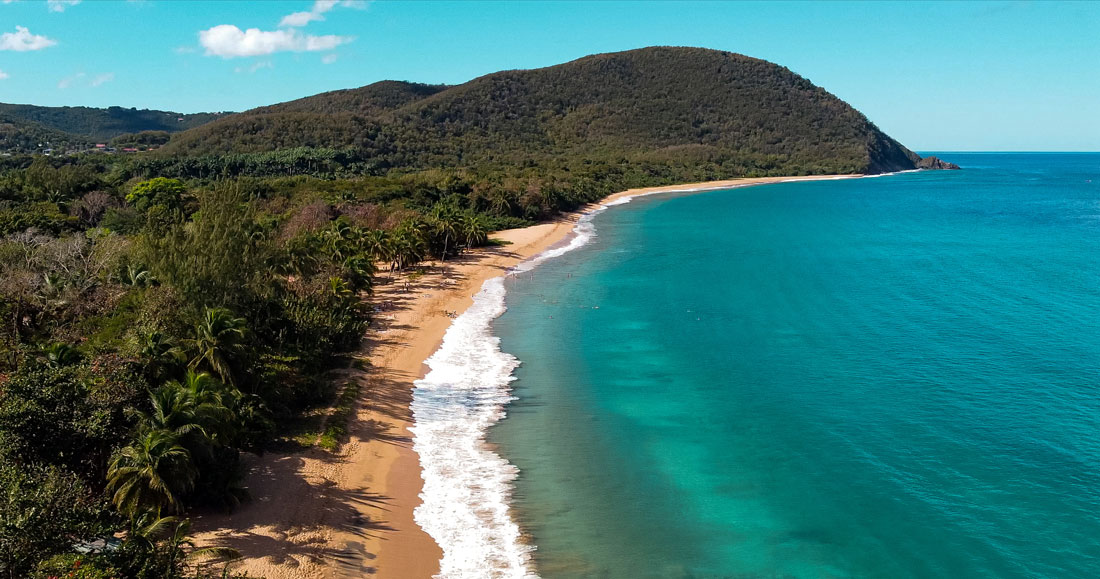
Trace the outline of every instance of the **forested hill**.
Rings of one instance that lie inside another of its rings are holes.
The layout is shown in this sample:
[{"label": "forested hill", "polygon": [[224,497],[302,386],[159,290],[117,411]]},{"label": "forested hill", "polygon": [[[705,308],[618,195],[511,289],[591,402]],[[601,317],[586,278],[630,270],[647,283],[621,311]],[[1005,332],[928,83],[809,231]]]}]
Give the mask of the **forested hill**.
[{"label": "forested hill", "polygon": [[674,167],[709,165],[713,176],[764,173],[883,172],[914,168],[919,157],[876,128],[867,118],[846,103],[784,67],[742,55],[699,48],[655,47],[593,56],[548,68],[498,72],[452,87],[386,81],[353,90],[331,92],[233,115],[175,135],[163,152],[172,154],[251,153],[303,147],[351,150],[380,170],[440,167],[539,166],[570,167],[577,162],[620,163]]},{"label": "forested hill", "polygon": [[13,117],[0,113],[0,152],[23,152],[34,151],[46,147],[46,143],[56,144],[60,146],[86,146],[92,139],[48,128],[40,124]]},{"label": "forested hill", "polygon": [[224,116],[228,113],[211,113],[185,114],[167,111],[114,107],[105,108],[79,107],[49,107],[0,103],[0,118],[4,124],[0,128],[0,139],[7,139],[17,131],[21,133],[39,133],[57,140],[76,142],[106,141],[124,134],[151,131],[177,132],[194,128]]}]

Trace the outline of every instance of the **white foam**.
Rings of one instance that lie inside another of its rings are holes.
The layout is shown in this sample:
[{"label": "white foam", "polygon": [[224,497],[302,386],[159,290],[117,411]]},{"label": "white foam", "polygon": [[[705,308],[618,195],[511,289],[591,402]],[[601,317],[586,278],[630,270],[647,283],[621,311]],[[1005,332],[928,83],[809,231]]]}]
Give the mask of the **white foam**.
[{"label": "white foam", "polygon": [[520,361],[499,349],[499,339],[490,334],[490,322],[505,311],[503,277],[487,279],[471,307],[452,322],[438,351],[425,362],[432,370],[416,384],[412,406],[414,443],[423,471],[422,504],[414,511],[415,520],[443,549],[439,578],[536,578],[530,563],[532,547],[522,543],[519,528],[509,514],[511,485],[519,470],[486,447],[486,430],[504,416],[504,407],[510,400],[511,373]]},{"label": "white foam", "polygon": [[[446,332],[441,346],[425,363],[431,368],[424,378],[416,381],[412,403],[414,450],[419,454],[424,485],[420,496],[423,503],[414,510],[414,519],[443,549],[438,579],[537,579],[531,556],[536,547],[524,542],[518,525],[511,516],[510,502],[514,481],[520,470],[487,447],[486,431],[505,416],[505,407],[511,400],[512,373],[521,361],[500,349],[500,339],[491,334],[491,322],[506,311],[504,276],[487,280],[467,310],[457,317]],[[623,197],[599,206],[580,217],[567,243],[539,254],[515,266],[506,275],[529,271],[543,262],[583,246],[596,236],[593,217],[610,207],[629,203],[633,198],[660,193],[674,193],[737,188],[749,185],[717,186],[646,192]]]},{"label": "white foam", "polygon": [[[414,450],[419,454],[424,485],[420,496],[423,502],[413,513],[416,521],[444,551],[438,576],[443,579],[537,578],[530,556],[536,547],[523,542],[519,528],[510,514],[510,497],[518,469],[488,448],[485,437],[489,428],[505,416],[505,406],[512,400],[510,384],[520,360],[500,350],[499,339],[491,334],[491,322],[505,312],[504,276],[487,280],[467,310],[457,317],[446,332],[441,346],[425,363],[431,368],[423,379],[416,381],[412,405]],[[567,244],[543,252],[511,268],[507,275],[529,271],[542,262],[581,247],[596,236],[592,218],[607,207],[602,206],[580,217]]]}]

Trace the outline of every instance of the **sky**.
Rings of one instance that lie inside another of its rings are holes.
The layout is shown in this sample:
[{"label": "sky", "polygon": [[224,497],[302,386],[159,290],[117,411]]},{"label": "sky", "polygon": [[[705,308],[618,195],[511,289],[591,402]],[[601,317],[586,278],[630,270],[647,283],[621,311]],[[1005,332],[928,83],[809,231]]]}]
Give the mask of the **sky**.
[{"label": "sky", "polygon": [[188,112],[240,110],[387,79],[456,84],[499,70],[549,66],[591,54],[658,45],[698,46],[741,53],[781,64],[852,104],[883,130],[916,151],[1100,151],[1100,2],[718,2],[657,1],[465,2],[329,0],[232,1],[168,0],[0,0],[0,102],[61,106],[119,106]]}]

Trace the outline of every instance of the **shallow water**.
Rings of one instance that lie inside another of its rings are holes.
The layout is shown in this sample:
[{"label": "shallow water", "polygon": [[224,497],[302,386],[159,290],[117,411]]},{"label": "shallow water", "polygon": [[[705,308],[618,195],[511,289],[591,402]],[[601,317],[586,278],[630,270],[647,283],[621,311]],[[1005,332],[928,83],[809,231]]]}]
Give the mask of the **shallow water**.
[{"label": "shallow water", "polygon": [[503,350],[520,360],[506,418],[490,430],[490,439],[520,472],[507,499],[533,546],[533,564],[542,577],[1095,577],[1100,563],[1100,155],[951,155],[965,171],[912,173],[869,179],[780,184],[684,196],[651,196],[597,215],[593,242],[504,281],[508,311],[492,324]]}]

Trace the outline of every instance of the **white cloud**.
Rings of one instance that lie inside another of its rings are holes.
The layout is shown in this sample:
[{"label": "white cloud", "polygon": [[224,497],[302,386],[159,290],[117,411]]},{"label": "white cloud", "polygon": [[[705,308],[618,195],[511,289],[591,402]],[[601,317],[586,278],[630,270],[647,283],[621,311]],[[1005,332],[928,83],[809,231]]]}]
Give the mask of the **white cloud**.
[{"label": "white cloud", "polygon": [[323,56],[321,60],[323,64],[331,64],[337,61],[339,55],[333,53]]},{"label": "white cloud", "polygon": [[220,56],[224,58],[259,56],[286,51],[298,52],[330,50],[338,46],[352,41],[354,37],[333,35],[314,36],[305,34],[293,29],[287,30],[265,31],[253,28],[243,31],[236,26],[227,24],[213,27],[199,32],[199,42],[206,50],[207,56]]},{"label": "white cloud", "polygon": [[198,50],[192,46],[180,46],[174,49],[175,54],[189,54],[194,53]]},{"label": "white cloud", "polygon": [[236,67],[235,72],[239,74],[246,72],[250,74],[254,73],[261,69],[265,68],[274,69],[273,61],[267,60],[265,61],[259,61],[253,64],[249,67]]},{"label": "white cloud", "polygon": [[48,8],[50,12],[64,12],[67,7],[74,6],[80,3],[82,0],[47,0]]},{"label": "white cloud", "polygon": [[31,34],[26,27],[16,26],[16,33],[9,32],[0,34],[0,51],[10,50],[19,52],[40,50],[57,44],[57,42],[44,36]]},{"label": "white cloud", "polygon": [[9,74],[1,70],[0,71],[0,80],[3,80],[9,78],[10,76]]},{"label": "white cloud", "polygon": [[362,0],[315,0],[313,7],[310,11],[296,12],[285,16],[279,23],[279,28],[287,28],[302,27],[314,21],[325,21],[324,14],[332,10],[338,6],[356,8],[365,8],[366,2]]},{"label": "white cloud", "polygon": [[102,73],[89,77],[89,75],[83,72],[79,72],[64,78],[58,82],[57,87],[62,90],[79,87],[97,87],[115,79],[115,73]]},{"label": "white cloud", "polygon": [[312,21],[325,19],[320,13],[309,11],[311,12],[296,12],[283,17],[279,24],[279,27],[301,27],[306,25]]},{"label": "white cloud", "polygon": [[99,86],[105,83],[112,81],[115,77],[115,73],[106,73],[97,75],[91,82],[90,85],[93,87]]},{"label": "white cloud", "polygon": [[86,74],[81,72],[63,79],[57,85],[59,89],[67,89],[71,87],[75,83],[84,78]]}]

